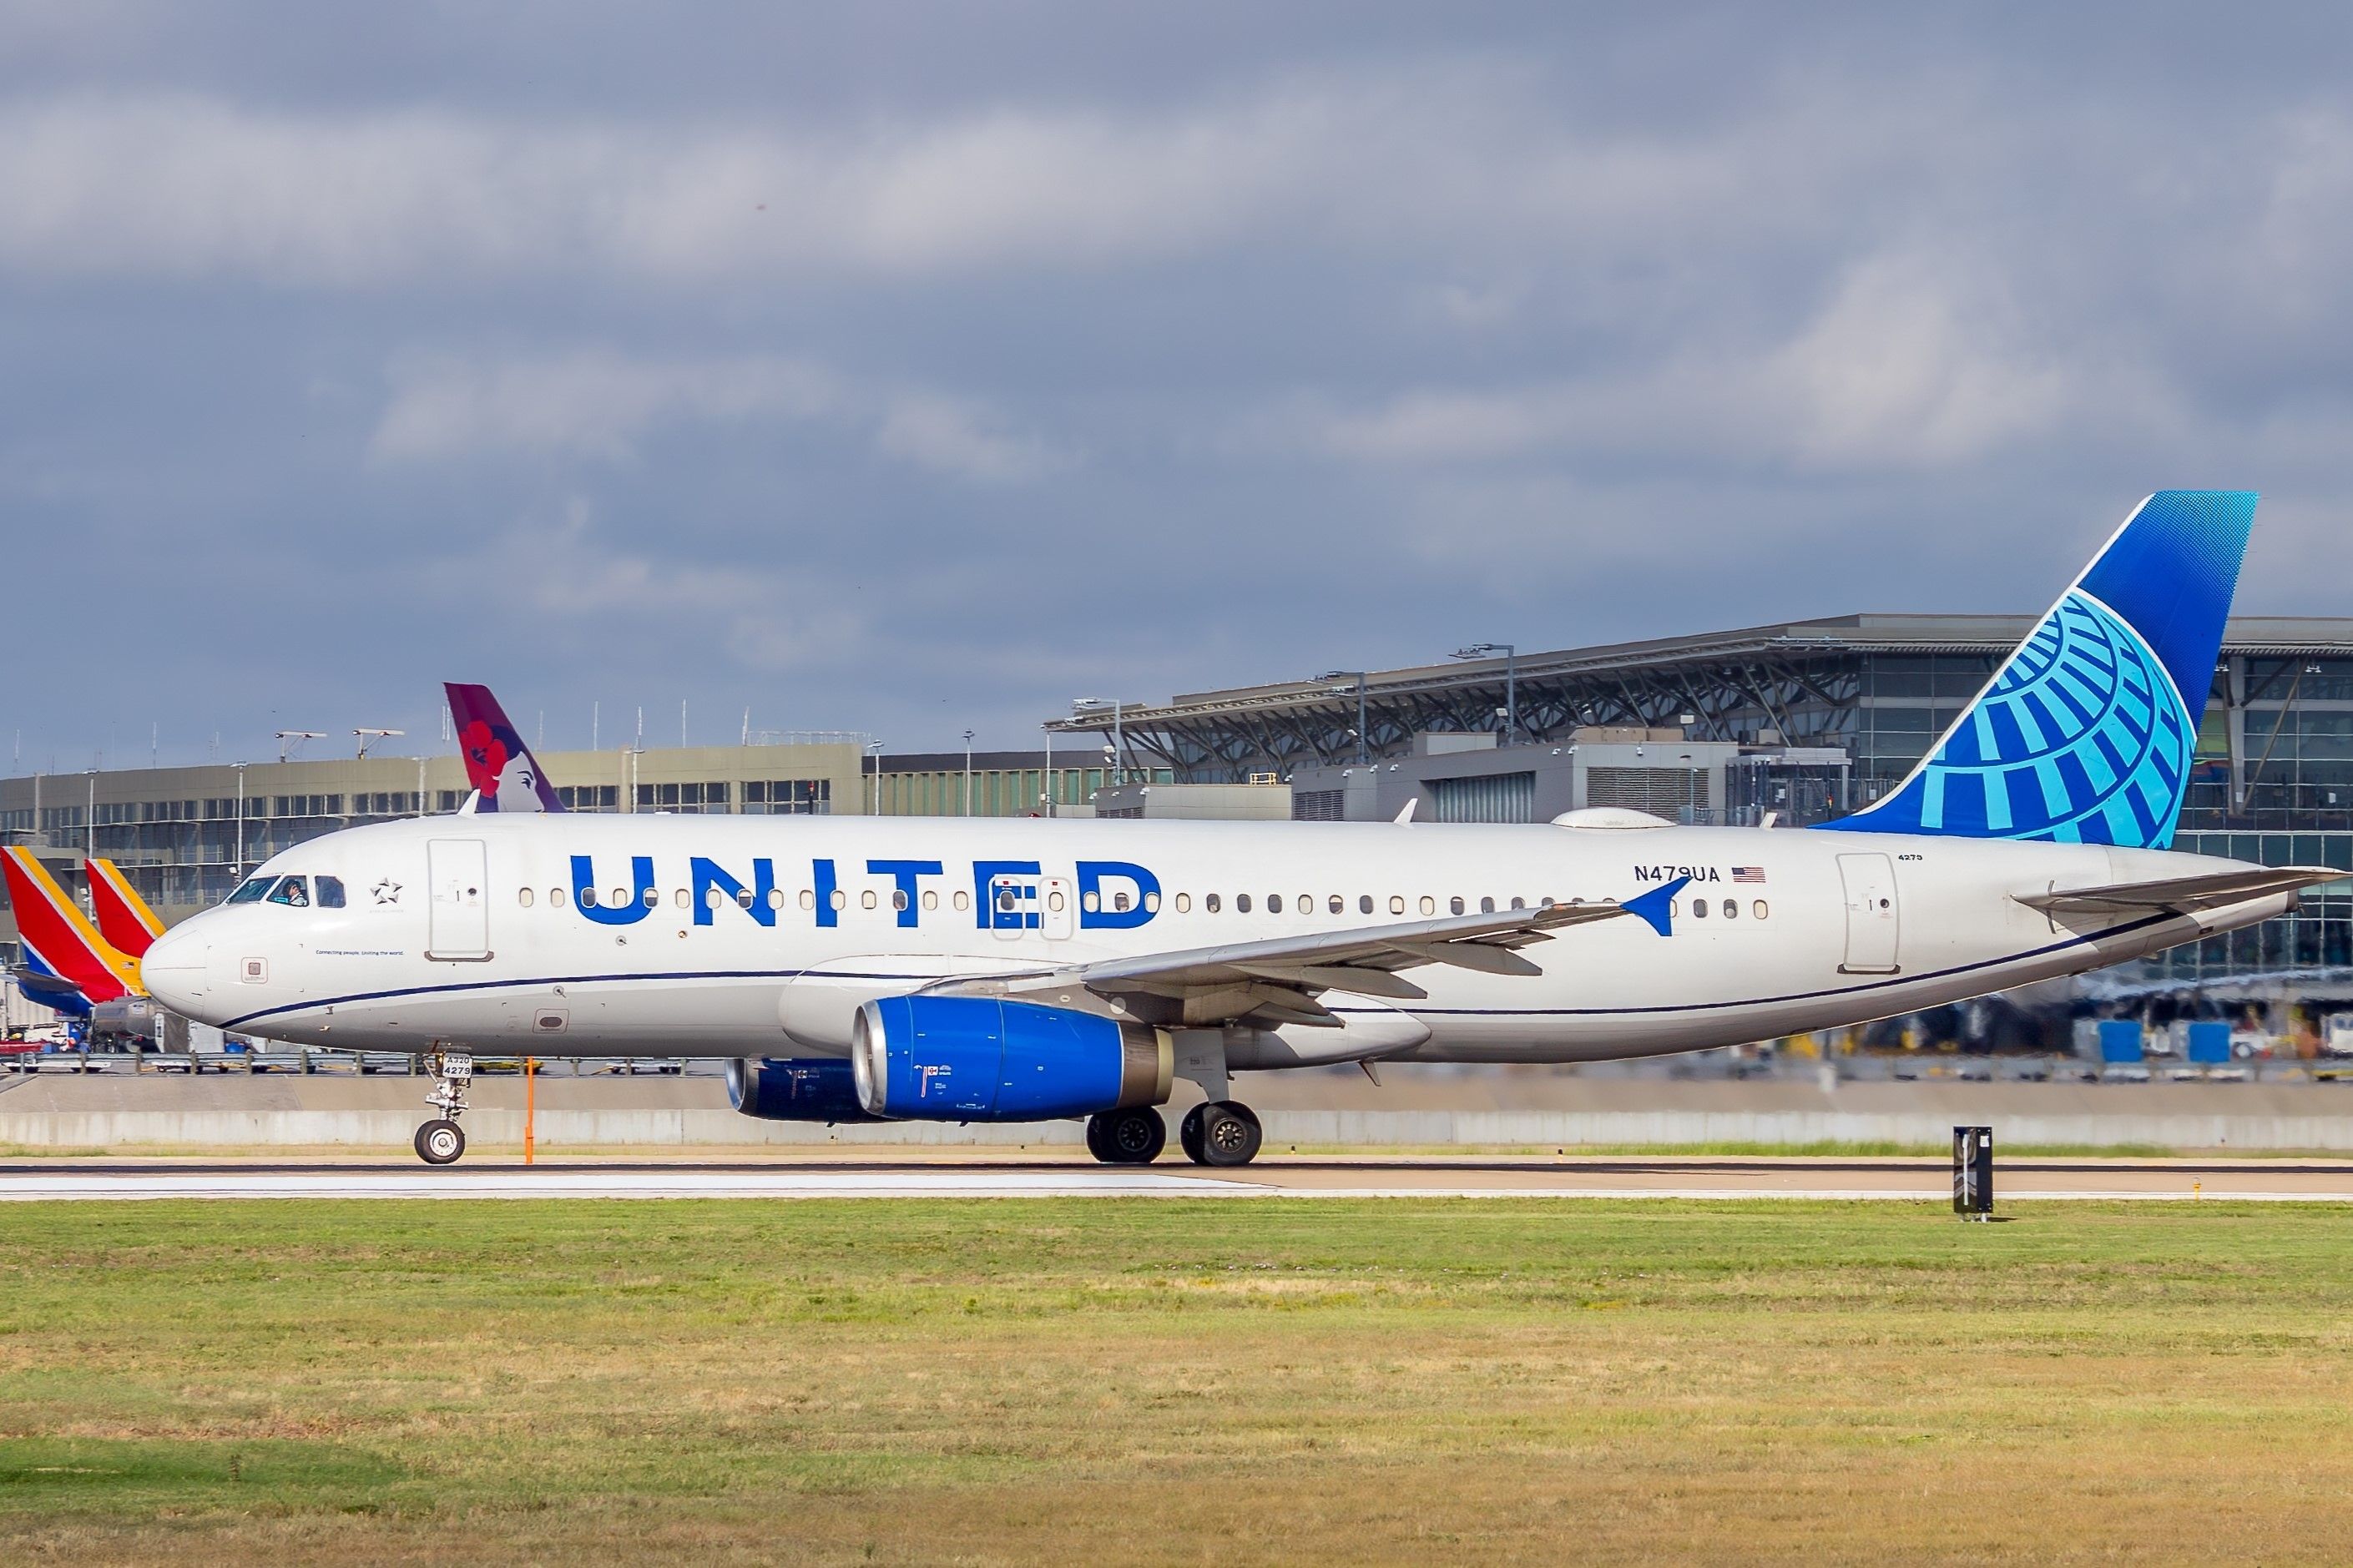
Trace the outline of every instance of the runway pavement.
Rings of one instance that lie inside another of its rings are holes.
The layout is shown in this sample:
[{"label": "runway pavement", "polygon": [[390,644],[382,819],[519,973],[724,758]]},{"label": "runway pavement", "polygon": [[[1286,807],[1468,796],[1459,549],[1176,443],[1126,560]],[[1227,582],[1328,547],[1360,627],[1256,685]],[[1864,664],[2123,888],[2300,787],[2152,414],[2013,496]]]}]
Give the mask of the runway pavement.
[{"label": "runway pavement", "polygon": [[[790,1198],[1092,1196],[1149,1197],[1343,1196],[1757,1199],[1949,1201],[1950,1169],[1941,1162],[1897,1159],[1424,1158],[1273,1158],[1240,1170],[1214,1171],[1174,1162],[1148,1168],[1108,1167],[1080,1160],[884,1160],[835,1157],[700,1163],[564,1159],[525,1166],[510,1158],[476,1160],[441,1170],[409,1162],[17,1161],[0,1164],[0,1202],[188,1198]],[[1999,1201],[2115,1199],[2353,1202],[2353,1163],[2276,1161],[2021,1161],[1996,1166]]]}]

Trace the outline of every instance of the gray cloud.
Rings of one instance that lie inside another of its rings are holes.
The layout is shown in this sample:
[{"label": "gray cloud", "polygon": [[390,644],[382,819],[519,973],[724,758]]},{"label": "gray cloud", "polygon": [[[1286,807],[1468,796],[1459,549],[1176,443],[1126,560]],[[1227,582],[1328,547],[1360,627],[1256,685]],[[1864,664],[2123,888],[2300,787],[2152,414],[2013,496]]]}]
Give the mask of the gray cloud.
[{"label": "gray cloud", "polygon": [[2137,496],[2162,484],[2255,484],[2268,492],[2242,603],[2276,612],[2343,610],[2344,451],[2353,435],[2353,131],[2344,20],[2316,6],[2247,26],[2163,6],[1901,18],[1873,8],[1614,15],[1516,6],[1209,8],[1149,18],[1039,0],[981,17],[960,7],[657,8],[436,7],[324,21],[306,7],[0,4],[0,503],[20,578],[127,611],[15,683],[29,758],[70,760],[161,721],[166,751],[251,750],[275,723],[401,722],[429,734],[436,680],[487,677],[582,742],[591,702],[878,731],[913,748],[975,728],[1011,744],[1081,690],[1145,697],[1350,664],[1424,659],[1472,637],[1548,646],[1857,607],[2020,608],[2041,603]]}]

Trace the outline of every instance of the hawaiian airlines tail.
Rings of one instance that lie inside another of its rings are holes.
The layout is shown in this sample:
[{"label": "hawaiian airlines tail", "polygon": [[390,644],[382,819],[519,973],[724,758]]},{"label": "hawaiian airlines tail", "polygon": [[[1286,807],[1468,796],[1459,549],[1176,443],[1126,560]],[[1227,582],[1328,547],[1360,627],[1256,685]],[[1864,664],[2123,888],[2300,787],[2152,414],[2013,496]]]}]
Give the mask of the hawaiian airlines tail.
[{"label": "hawaiian airlines tail", "polygon": [[116,866],[110,859],[93,858],[87,862],[91,905],[99,931],[108,943],[131,959],[140,959],[165,928]]},{"label": "hawaiian airlines tail", "polygon": [[1856,815],[1823,826],[1835,830],[2081,842],[2157,848],[2169,847],[2186,794],[2199,730],[2258,498],[2246,491],[2162,491],[2147,498],[1896,791]]},{"label": "hawaiian airlines tail", "polygon": [[144,994],[136,960],[114,949],[82,913],[29,848],[12,847],[0,851],[0,862],[28,971],[71,985],[87,1003],[97,1004]]},{"label": "hawaiian airlines tail", "polygon": [[531,752],[487,686],[454,683],[444,683],[470,784],[479,795],[474,809],[480,812],[561,813],[565,809]]}]

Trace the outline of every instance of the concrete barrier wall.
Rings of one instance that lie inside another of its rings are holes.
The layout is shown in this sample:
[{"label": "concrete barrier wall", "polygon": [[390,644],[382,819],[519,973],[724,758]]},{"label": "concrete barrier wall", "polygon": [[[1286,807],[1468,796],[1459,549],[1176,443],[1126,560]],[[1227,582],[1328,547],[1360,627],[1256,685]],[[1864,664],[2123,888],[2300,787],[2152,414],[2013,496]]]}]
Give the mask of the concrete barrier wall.
[{"label": "concrete barrier wall", "polygon": [[[2034,1112],[1989,1106],[1892,1110],[1661,1109],[1656,1110],[1267,1110],[1262,1114],[1269,1144],[1527,1146],[1648,1144],[1870,1142],[1940,1145],[1957,1122],[1982,1119],[2007,1144],[2141,1145],[2226,1150],[2353,1150],[2353,1115]],[[0,1148],[78,1149],[286,1147],[406,1148],[424,1114],[420,1109],[321,1109],[0,1111]],[[723,1109],[655,1108],[539,1110],[534,1135],[542,1145],[563,1148],[790,1145],[1029,1145],[1077,1143],[1082,1134],[1077,1122],[1000,1126],[905,1123],[843,1127],[758,1121]],[[519,1109],[479,1108],[463,1123],[478,1145],[521,1144],[524,1120]]]}]

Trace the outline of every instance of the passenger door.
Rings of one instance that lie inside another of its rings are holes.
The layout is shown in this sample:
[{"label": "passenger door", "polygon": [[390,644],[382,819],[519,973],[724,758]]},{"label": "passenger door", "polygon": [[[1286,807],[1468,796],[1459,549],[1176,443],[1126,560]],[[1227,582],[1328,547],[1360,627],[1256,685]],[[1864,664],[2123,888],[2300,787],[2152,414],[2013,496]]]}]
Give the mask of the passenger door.
[{"label": "passenger door", "polygon": [[1846,921],[1845,960],[1841,968],[1843,973],[1896,973],[1900,913],[1892,858],[1884,853],[1841,854],[1837,858],[1844,892]]},{"label": "passenger door", "polygon": [[429,898],[427,958],[436,961],[479,962],[491,957],[488,936],[487,858],[484,841],[436,839],[427,841]]}]

